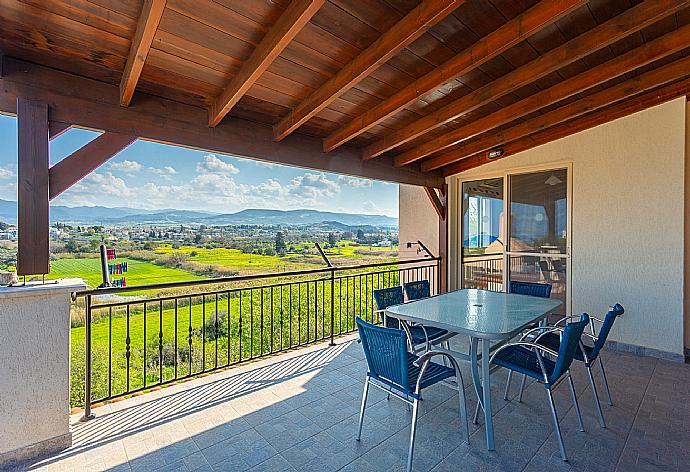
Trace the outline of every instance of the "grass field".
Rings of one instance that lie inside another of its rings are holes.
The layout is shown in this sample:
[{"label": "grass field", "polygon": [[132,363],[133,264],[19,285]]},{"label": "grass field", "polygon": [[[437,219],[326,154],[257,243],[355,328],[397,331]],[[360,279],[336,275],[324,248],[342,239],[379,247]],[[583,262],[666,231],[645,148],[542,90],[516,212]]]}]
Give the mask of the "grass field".
[{"label": "grass field", "polygon": [[[129,270],[124,276],[128,286],[202,279],[202,277],[183,270],[169,268],[145,262],[122,258],[116,262],[128,262]],[[60,259],[51,261],[51,271],[47,278],[54,279],[72,277],[78,277],[83,279],[92,287],[97,287],[101,282],[100,260],[96,258]]]}]

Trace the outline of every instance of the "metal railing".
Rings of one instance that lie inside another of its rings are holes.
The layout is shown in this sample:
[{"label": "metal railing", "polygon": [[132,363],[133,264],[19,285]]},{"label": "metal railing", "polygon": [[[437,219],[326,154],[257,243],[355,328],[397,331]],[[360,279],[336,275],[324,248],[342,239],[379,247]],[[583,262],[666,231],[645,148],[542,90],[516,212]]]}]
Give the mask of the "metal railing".
[{"label": "metal railing", "polygon": [[[94,289],[75,293],[74,298],[84,298],[85,319],[83,376],[72,374],[73,384],[83,378],[83,403],[73,398],[73,403],[84,405],[84,419],[91,418],[91,404],[134,393],[286,350],[327,339],[356,330],[355,317],[379,323],[371,291],[380,288],[401,285],[408,281],[426,279],[431,283],[432,294],[437,293],[440,285],[440,258],[428,257],[420,259],[295,271],[117,288]],[[144,297],[142,292],[173,290],[180,292]],[[136,296],[126,297],[121,295],[134,292]]]},{"label": "metal railing", "polygon": [[504,264],[502,255],[498,255],[486,256],[482,255],[480,256],[464,256],[462,265],[463,275],[463,288],[471,288],[498,291],[503,291],[503,274]]}]

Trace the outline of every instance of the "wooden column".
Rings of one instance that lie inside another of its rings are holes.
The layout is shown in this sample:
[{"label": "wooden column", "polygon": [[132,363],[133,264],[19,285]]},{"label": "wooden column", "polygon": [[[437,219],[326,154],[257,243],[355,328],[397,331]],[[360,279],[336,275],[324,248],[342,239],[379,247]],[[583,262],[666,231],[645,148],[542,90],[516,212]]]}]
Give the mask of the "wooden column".
[{"label": "wooden column", "polygon": [[49,270],[49,136],[48,107],[46,103],[18,98],[17,103],[18,147],[18,256],[17,275],[47,274]]}]

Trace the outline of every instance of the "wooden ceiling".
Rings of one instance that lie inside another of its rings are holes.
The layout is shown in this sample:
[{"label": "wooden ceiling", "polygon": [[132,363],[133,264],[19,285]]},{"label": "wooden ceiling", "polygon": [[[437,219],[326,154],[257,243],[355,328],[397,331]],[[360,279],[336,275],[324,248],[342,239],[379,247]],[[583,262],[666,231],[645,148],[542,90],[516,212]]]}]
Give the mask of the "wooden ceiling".
[{"label": "wooden ceiling", "polygon": [[206,120],[193,113],[199,125],[220,129],[253,124],[272,127],[271,149],[290,146],[295,134],[320,141],[320,157],[354,152],[367,170],[366,160],[432,176],[447,175],[484,164],[487,151],[502,146],[505,156],[690,92],[690,0],[423,0],[0,0],[0,50],[5,56],[119,87],[119,105],[135,111],[147,109],[153,97],[203,109]]}]

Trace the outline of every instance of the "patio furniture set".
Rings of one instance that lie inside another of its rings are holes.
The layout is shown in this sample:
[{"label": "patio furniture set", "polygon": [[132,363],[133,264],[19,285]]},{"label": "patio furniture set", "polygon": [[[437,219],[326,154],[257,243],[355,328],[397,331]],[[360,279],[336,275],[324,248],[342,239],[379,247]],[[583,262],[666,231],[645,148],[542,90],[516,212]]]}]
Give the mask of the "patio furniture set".
[{"label": "patio furniture set", "polygon": [[[579,316],[566,316],[551,325],[545,317],[562,303],[550,298],[551,286],[546,284],[512,281],[508,293],[474,289],[463,289],[431,296],[429,281],[421,280],[378,290],[373,293],[382,324],[378,326],[357,318],[357,325],[368,367],[361,406],[357,439],[360,440],[369,387],[374,386],[412,406],[412,419],[407,464],[408,472],[412,469],[418,411],[424,389],[441,382],[458,391],[459,411],[465,441],[469,444],[468,418],[463,379],[458,361],[469,361],[474,389],[478,399],[473,421],[477,425],[480,407],[484,412],[486,441],[488,450],[495,450],[491,401],[490,374],[496,369],[503,368],[509,371],[503,399],[508,400],[513,371],[522,376],[517,401],[521,402],[526,380],[530,378],[544,386],[563,461],[568,461],[552,392],[563,383],[567,382],[581,431],[584,427],[570,371],[573,360],[583,364],[587,372],[594,399],[594,404],[600,427],[606,427],[592,370],[597,360],[608,404],[613,404],[600,354],[616,318],[625,312],[621,304],[615,304],[602,319],[583,314]],[[469,352],[452,351],[449,340],[459,335],[469,337]]]}]

